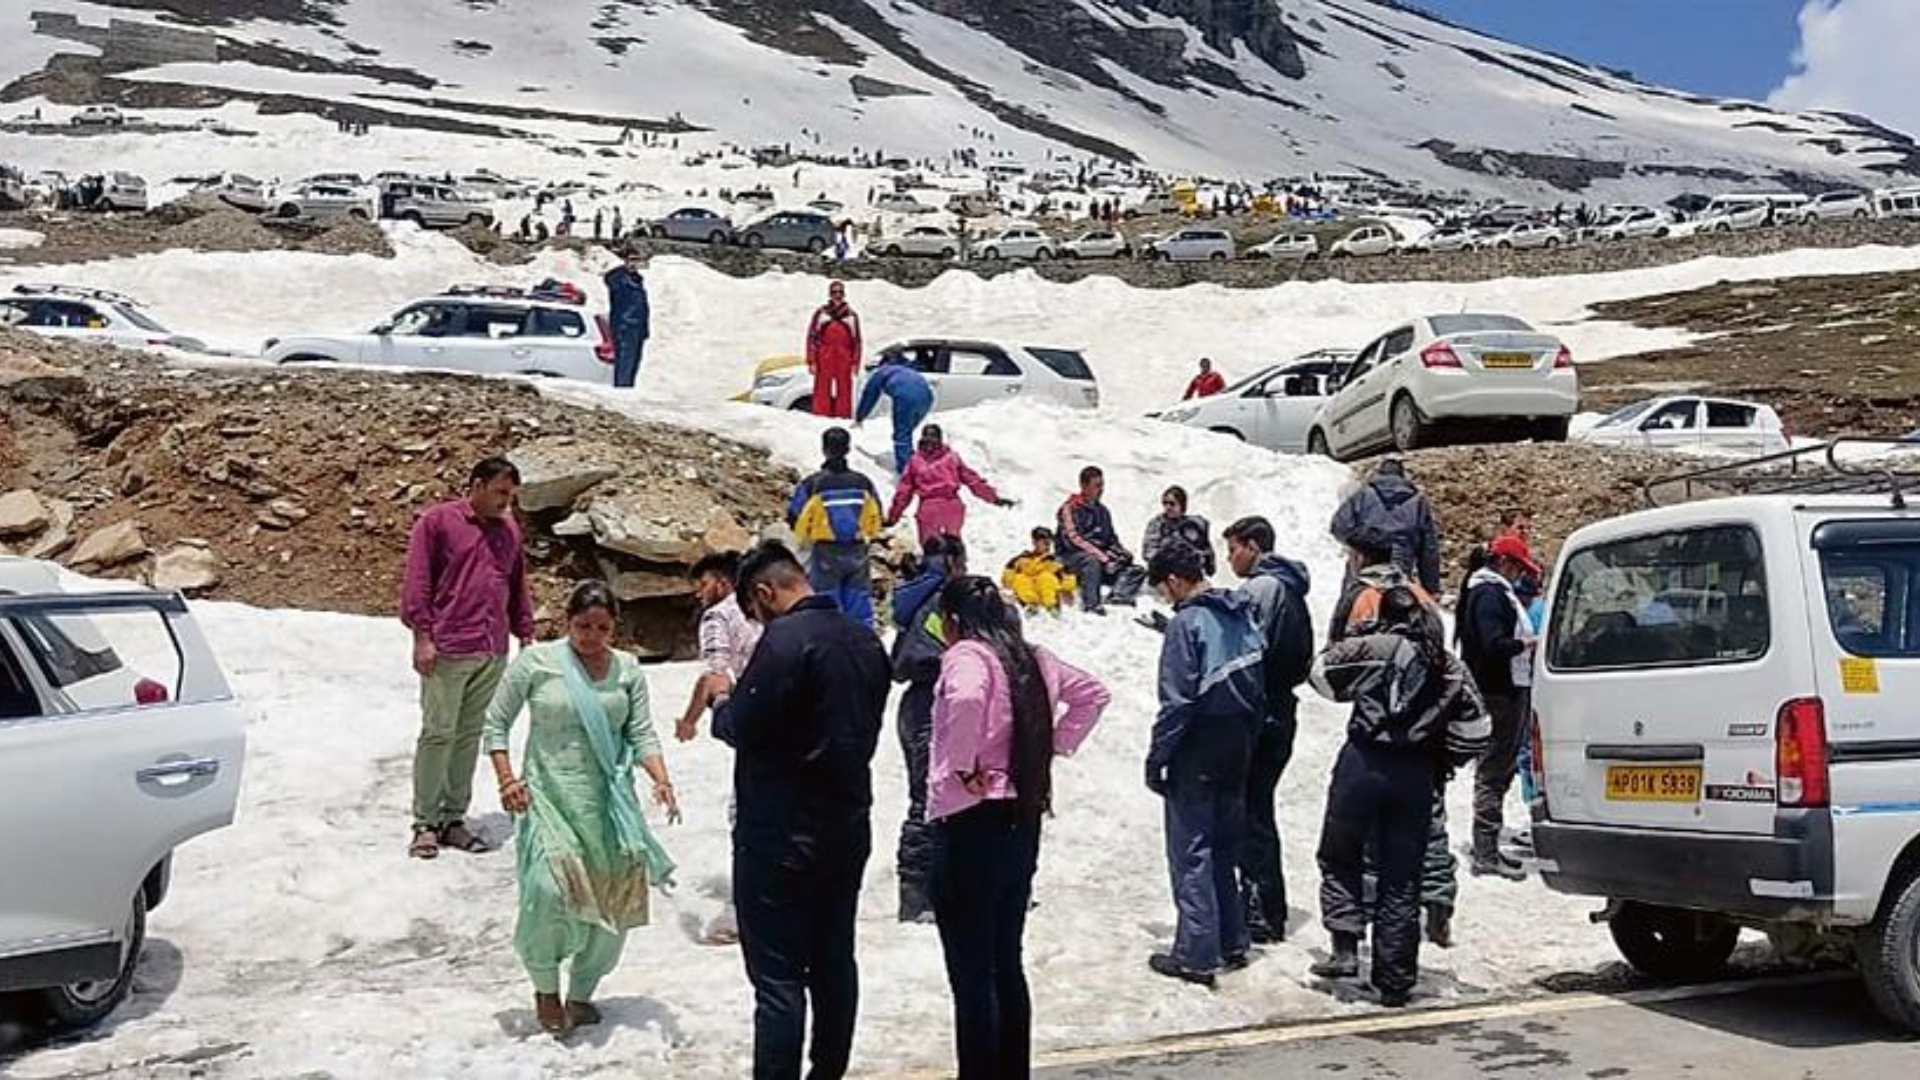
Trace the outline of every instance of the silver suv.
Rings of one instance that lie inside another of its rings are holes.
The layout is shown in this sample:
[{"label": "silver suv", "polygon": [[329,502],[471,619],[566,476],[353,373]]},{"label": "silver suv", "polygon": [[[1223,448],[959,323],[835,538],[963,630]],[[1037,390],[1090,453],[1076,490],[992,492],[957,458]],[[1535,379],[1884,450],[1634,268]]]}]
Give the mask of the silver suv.
[{"label": "silver suv", "polygon": [[486,204],[464,197],[455,186],[437,181],[407,178],[383,180],[380,186],[380,209],[382,218],[409,221],[423,228],[453,228],[469,223],[490,226],[495,217]]}]

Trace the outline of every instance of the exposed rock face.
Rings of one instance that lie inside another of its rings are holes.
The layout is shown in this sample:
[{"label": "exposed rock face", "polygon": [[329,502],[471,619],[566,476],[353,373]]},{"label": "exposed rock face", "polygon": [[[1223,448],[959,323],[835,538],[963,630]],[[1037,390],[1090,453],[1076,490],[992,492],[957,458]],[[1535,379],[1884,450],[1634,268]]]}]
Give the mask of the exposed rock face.
[{"label": "exposed rock face", "polygon": [[51,515],[46,505],[36,492],[29,490],[16,490],[0,496],[0,540],[17,539],[39,535],[51,522]]},{"label": "exposed rock face", "polygon": [[87,536],[78,546],[69,561],[72,566],[83,569],[92,568],[107,569],[122,565],[147,554],[150,549],[142,534],[140,522],[135,519],[126,519],[103,528]]},{"label": "exposed rock face", "polygon": [[579,497],[594,486],[617,475],[619,470],[607,457],[608,449],[579,443],[570,438],[531,442],[515,449],[508,458],[520,471],[522,483],[518,496],[521,509],[533,513],[571,508]]},{"label": "exposed rock face", "polygon": [[213,588],[220,583],[221,560],[204,542],[181,541],[158,556],[155,562],[151,583],[154,588],[164,591],[194,592]]}]

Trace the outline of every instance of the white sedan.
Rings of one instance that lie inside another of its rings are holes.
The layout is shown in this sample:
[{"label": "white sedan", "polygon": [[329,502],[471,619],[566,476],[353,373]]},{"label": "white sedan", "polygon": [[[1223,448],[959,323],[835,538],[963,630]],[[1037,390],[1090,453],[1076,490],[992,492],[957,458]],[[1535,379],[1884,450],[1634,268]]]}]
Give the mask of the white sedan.
[{"label": "white sedan", "polygon": [[1673,396],[1644,400],[1614,412],[1577,437],[1578,441],[1604,446],[1694,452],[1723,452],[1756,455],[1776,453],[1790,449],[1790,439],[1781,418],[1773,408],[1755,402],[1685,396]]},{"label": "white sedan", "polygon": [[1187,402],[1157,414],[1156,419],[1228,435],[1257,446],[1283,453],[1304,453],[1311,422],[1326,395],[1351,365],[1355,355],[1351,350],[1328,349],[1314,352],[1283,364],[1273,365],[1215,395]]},{"label": "white sedan", "polygon": [[[1093,371],[1078,350],[1041,346],[1019,346],[969,339],[913,339],[884,347],[865,367],[870,374],[885,358],[900,357],[925,375],[935,394],[934,411],[944,411],[1017,398],[1032,398],[1076,408],[1097,408],[1101,397]],[[753,403],[784,410],[811,411],[813,378],[801,364],[761,372],[748,396]]]},{"label": "white sedan", "polygon": [[1510,315],[1460,313],[1420,317],[1381,336],[1362,350],[1346,377],[1317,412],[1308,435],[1309,451],[1349,460],[1380,450],[1408,451],[1443,442],[1450,434],[1519,426],[1524,436],[1543,441],[1564,441],[1578,404],[1578,380],[1571,353],[1559,340]]},{"label": "white sedan", "polygon": [[278,195],[275,201],[274,215],[281,218],[321,222],[334,222],[351,218],[372,221],[378,214],[377,198],[371,188],[335,183],[308,181]]},{"label": "white sedan", "polygon": [[1320,245],[1317,237],[1310,233],[1282,233],[1245,251],[1245,257],[1281,260],[1308,260],[1316,258],[1320,252]]},{"label": "white sedan", "polygon": [[977,249],[977,258],[989,261],[1011,259],[1044,261],[1052,258],[1056,250],[1054,241],[1045,233],[1034,226],[1016,225],[982,241]]},{"label": "white sedan", "polygon": [[1554,226],[1535,223],[1524,223],[1514,225],[1485,244],[1497,250],[1537,250],[1558,248],[1564,242],[1564,237],[1560,229]]},{"label": "white sedan", "polygon": [[1131,254],[1131,247],[1126,237],[1116,230],[1095,229],[1065,243],[1061,246],[1061,255],[1070,258],[1123,258]]},{"label": "white sedan", "polygon": [[1480,245],[1480,236],[1476,231],[1466,227],[1448,227],[1435,230],[1419,238],[1402,243],[1396,250],[1407,254],[1446,253],[1470,250]]},{"label": "white sedan", "polygon": [[889,258],[897,258],[909,256],[951,259],[957,255],[959,248],[959,240],[950,230],[939,226],[916,226],[869,249]]},{"label": "white sedan", "polygon": [[1671,216],[1661,211],[1641,208],[1599,228],[1597,235],[1603,241],[1616,242],[1634,239],[1665,238],[1671,234],[1673,222]]},{"label": "white sedan", "polygon": [[192,351],[206,351],[206,344],[196,339],[173,334],[156,321],[138,302],[128,297],[102,290],[54,284],[17,284],[10,295],[0,296],[0,327],[19,329],[49,338],[66,338],[103,343],[129,349],[169,347]]}]

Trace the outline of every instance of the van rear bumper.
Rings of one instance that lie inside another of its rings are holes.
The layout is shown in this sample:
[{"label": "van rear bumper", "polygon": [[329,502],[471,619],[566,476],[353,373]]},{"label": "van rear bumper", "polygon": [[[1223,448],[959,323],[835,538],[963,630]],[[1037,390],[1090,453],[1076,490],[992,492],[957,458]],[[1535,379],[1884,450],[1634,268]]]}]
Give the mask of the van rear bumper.
[{"label": "van rear bumper", "polygon": [[1781,811],[1773,836],[1711,834],[1568,824],[1539,821],[1533,825],[1533,839],[1544,882],[1557,892],[1647,903],[1771,921],[1825,921],[1833,914],[1833,837],[1831,816],[1824,812]]}]

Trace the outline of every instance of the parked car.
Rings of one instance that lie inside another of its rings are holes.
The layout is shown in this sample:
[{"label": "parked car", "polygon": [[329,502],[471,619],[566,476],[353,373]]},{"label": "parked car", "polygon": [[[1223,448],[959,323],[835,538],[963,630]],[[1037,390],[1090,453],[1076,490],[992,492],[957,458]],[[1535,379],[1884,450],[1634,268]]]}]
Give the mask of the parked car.
[{"label": "parked car", "polygon": [[1124,234],[1112,229],[1093,229],[1061,245],[1060,252],[1066,258],[1125,258],[1131,254],[1131,245]]},{"label": "parked car", "polygon": [[1812,198],[1801,211],[1797,220],[1806,224],[1843,219],[1866,219],[1873,216],[1873,204],[1871,194],[1862,190],[1835,190],[1822,193]]},{"label": "parked car", "polygon": [[[1021,397],[1042,400],[1076,408],[1096,408],[1101,398],[1096,379],[1084,356],[1076,350],[1046,346],[1020,346],[966,339],[915,339],[884,347],[867,363],[869,373],[887,358],[900,355],[925,375],[935,391],[935,412]],[[812,377],[800,363],[785,367],[760,371],[749,396],[754,403],[781,409],[811,411]]]},{"label": "parked car", "polygon": [[951,195],[946,204],[947,211],[958,216],[967,217],[980,217],[992,214],[999,210],[999,202],[982,192],[964,192]]},{"label": "parked car", "polygon": [[1351,350],[1326,349],[1267,368],[1213,396],[1186,402],[1157,414],[1159,420],[1229,435],[1256,446],[1284,453],[1303,453],[1307,448],[1307,436],[1315,414],[1332,387],[1350,367],[1356,354]]},{"label": "parked car", "polygon": [[54,284],[22,284],[14,286],[11,294],[0,297],[0,326],[28,331],[45,337],[77,339],[136,349],[167,347],[204,352],[207,346],[197,339],[174,334],[153,319],[137,301],[122,295],[101,290]]},{"label": "parked car", "polygon": [[118,107],[110,104],[96,104],[86,106],[71,118],[71,125],[78,126],[118,127],[126,124],[127,118]]},{"label": "parked car", "polygon": [[1149,193],[1139,202],[1125,209],[1126,216],[1175,215],[1183,213],[1186,207],[1171,193],[1162,191]]},{"label": "parked car", "polygon": [[732,243],[736,238],[735,229],[730,219],[711,210],[699,207],[684,207],[647,223],[644,227],[645,232],[655,238],[699,242],[720,245]]},{"label": "parked car", "polygon": [[266,185],[262,181],[247,175],[235,173],[226,173],[217,178],[211,187],[220,201],[235,208],[251,213],[263,213],[270,207],[271,201]]},{"label": "parked car", "polygon": [[318,223],[330,223],[352,218],[370,221],[378,215],[377,197],[370,187],[306,181],[279,195],[273,212],[276,217]]},{"label": "parked car", "polygon": [[1601,227],[1596,236],[1603,241],[1616,242],[1635,239],[1666,238],[1671,234],[1673,222],[1670,214],[1652,209],[1640,209],[1632,211]]},{"label": "parked car", "polygon": [[586,312],[575,287],[565,294],[488,286],[456,285],[439,295],[413,302],[367,332],[336,335],[306,335],[269,339],[262,348],[263,360],[276,364],[324,362],[445,369],[479,374],[560,377],[595,383],[611,383],[614,348],[606,316]]},{"label": "parked car", "polygon": [[486,205],[462,196],[454,186],[438,181],[414,179],[385,179],[380,184],[381,217],[411,222],[422,228],[454,228],[466,224],[491,225],[494,215]]},{"label": "parked car", "polygon": [[1481,237],[1475,230],[1457,226],[1436,229],[1421,237],[1401,243],[1396,250],[1401,253],[1412,254],[1443,253],[1469,250],[1479,246]]},{"label": "parked car", "polygon": [[107,212],[130,211],[142,211],[148,208],[148,194],[146,182],[139,176],[124,172],[82,176],[60,191],[56,198],[62,208]]},{"label": "parked car", "polygon": [[1306,260],[1317,258],[1320,253],[1320,245],[1316,235],[1309,233],[1282,233],[1248,249],[1244,255],[1251,259]]},{"label": "parked car", "polygon": [[1499,250],[1537,250],[1558,248],[1565,240],[1559,227],[1538,223],[1521,223],[1512,226],[1488,240],[1483,245]]},{"label": "parked car", "polygon": [[1687,396],[1649,398],[1618,410],[1578,436],[1578,441],[1599,445],[1665,450],[1734,452],[1749,455],[1787,451],[1791,443],[1781,419],[1772,407],[1752,402]]},{"label": "parked car", "polygon": [[735,194],[731,200],[735,203],[760,211],[771,210],[776,204],[776,200],[772,192],[766,187],[762,187]]},{"label": "parked car", "polygon": [[247,713],[235,699],[203,634],[181,596],[139,591],[68,594],[51,564],[0,557],[0,789],[7,791],[6,872],[0,875],[0,1011],[57,1031],[83,1029],[104,1020],[127,997],[135,977],[151,913],[167,900],[175,850],[187,841],[233,822],[244,764]]},{"label": "parked car", "polygon": [[1688,228],[1682,231],[1686,234],[1713,233],[1725,234],[1739,231],[1746,231],[1762,227],[1774,221],[1775,211],[1769,204],[1761,203],[1730,204],[1710,210],[1697,220],[1687,223]]},{"label": "parked car", "polygon": [[977,258],[992,261],[1007,259],[1044,261],[1052,258],[1056,250],[1054,240],[1034,225],[1014,225],[989,238],[984,239],[975,249]]},{"label": "parked car", "polygon": [[897,192],[883,192],[875,199],[875,209],[884,212],[908,214],[916,215],[934,212],[936,208],[921,202],[910,194]]},{"label": "parked car", "polygon": [[[1550,616],[1533,679],[1534,842],[1545,884],[1556,892],[1599,898],[1613,940],[1631,966],[1659,980],[1709,981],[1723,969],[1743,928],[1765,932],[1791,958],[1847,950],[1856,958],[1873,1001],[1893,1022],[1920,1032],[1920,712],[1920,609],[1910,588],[1920,577],[1920,513],[1866,472],[1836,472],[1833,459],[1796,473],[1777,457],[1766,464],[1783,480],[1770,486],[1743,463],[1696,475],[1704,483],[1730,485],[1734,494],[1636,512],[1579,529],[1563,545],[1547,604]],[[1806,479],[1823,471],[1834,481],[1827,493]]]},{"label": "parked car", "polygon": [[1876,191],[1873,196],[1875,215],[1884,218],[1920,218],[1920,186],[1907,186]]},{"label": "parked car", "polygon": [[1396,234],[1386,226],[1367,226],[1353,231],[1334,242],[1329,253],[1330,258],[1365,257],[1388,255],[1396,249],[1398,242]]},{"label": "parked car", "polygon": [[839,235],[832,221],[824,215],[807,211],[783,211],[774,213],[740,226],[736,233],[739,242],[750,248],[772,248],[822,254],[834,245]]},{"label": "parked car", "polygon": [[959,252],[959,240],[950,230],[939,226],[915,226],[876,245],[879,254],[893,258],[909,256],[954,259]]},{"label": "parked car", "polygon": [[1143,257],[1161,262],[1230,261],[1236,257],[1236,248],[1231,235],[1223,229],[1196,226],[1183,228],[1162,239],[1156,239],[1142,246]]},{"label": "parked car", "polygon": [[1564,441],[1578,404],[1578,381],[1571,353],[1557,338],[1537,331],[1521,319],[1506,315],[1462,313],[1418,318],[1387,333],[1361,351],[1337,390],[1320,406],[1307,437],[1311,452],[1349,460],[1383,448],[1407,451],[1449,440],[1455,435],[1519,426],[1528,437],[1543,441]]}]

